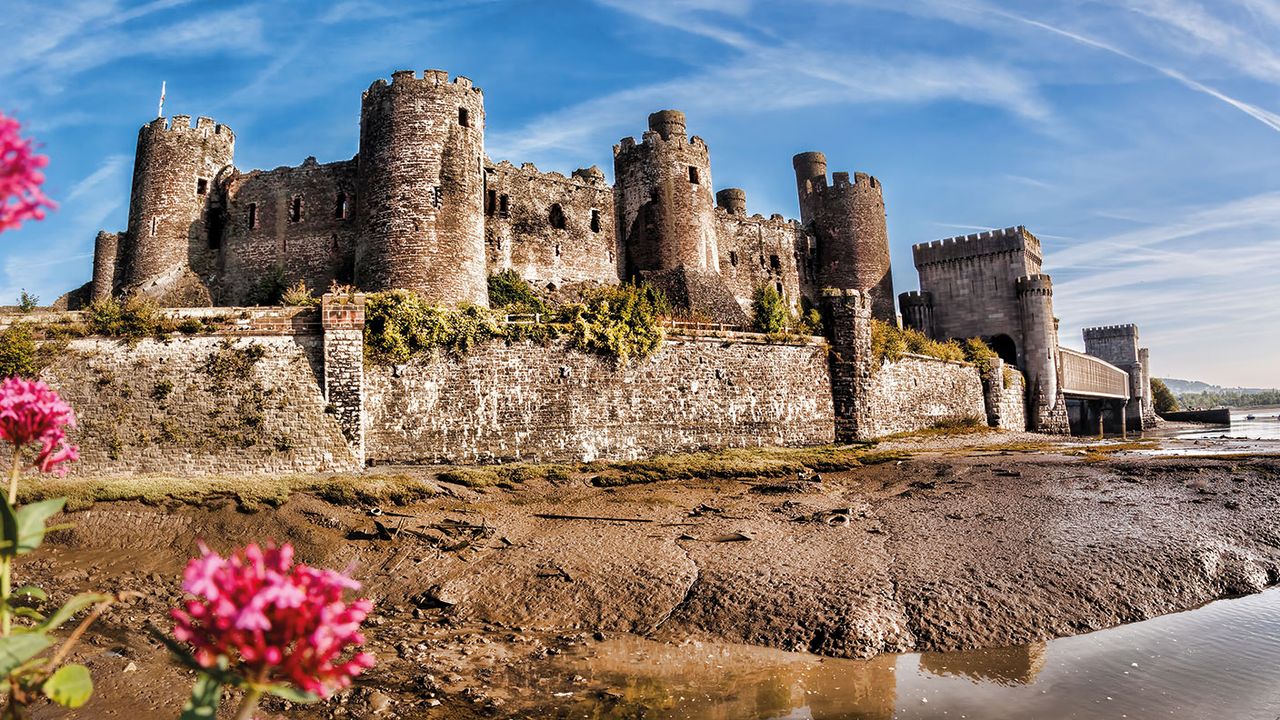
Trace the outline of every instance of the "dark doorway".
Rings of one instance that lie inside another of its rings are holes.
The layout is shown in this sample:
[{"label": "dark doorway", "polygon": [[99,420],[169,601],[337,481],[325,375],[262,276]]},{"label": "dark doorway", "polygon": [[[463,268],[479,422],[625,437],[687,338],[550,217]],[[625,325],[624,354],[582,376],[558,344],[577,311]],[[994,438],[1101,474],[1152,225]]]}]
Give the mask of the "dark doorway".
[{"label": "dark doorway", "polygon": [[988,343],[993,351],[1007,364],[1013,366],[1018,366],[1018,361],[1016,344],[1010,336],[1004,334],[1000,334],[989,339]]}]

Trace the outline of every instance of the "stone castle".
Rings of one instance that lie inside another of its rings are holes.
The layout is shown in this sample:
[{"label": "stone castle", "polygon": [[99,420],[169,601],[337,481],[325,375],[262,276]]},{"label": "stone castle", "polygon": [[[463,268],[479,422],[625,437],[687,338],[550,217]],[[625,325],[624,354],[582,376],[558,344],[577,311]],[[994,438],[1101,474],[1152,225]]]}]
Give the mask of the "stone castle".
[{"label": "stone castle", "polygon": [[488,159],[484,147],[485,115],[482,91],[468,79],[432,70],[419,75],[406,71],[375,82],[362,96],[359,153],[351,160],[322,164],[309,157],[301,166],[243,172],[234,168],[234,132],[208,118],[158,118],[140,130],[127,231],[98,235],[91,298],[143,293],[168,306],[253,305],[255,290],[272,276],[320,290],[336,280],[369,291],[410,289],[437,303],[487,305],[487,275],[510,268],[540,289],[643,278],[667,290],[694,317],[747,325],[746,311],[757,288],[770,284],[794,305],[816,304],[822,287],[854,288],[872,293],[876,315],[891,322],[895,315],[882,190],[874,176],[836,172],[829,178],[822,153],[803,153],[794,159],[801,219],[747,215],[745,192],[731,187],[714,194],[708,146],[699,136],[688,136],[683,113],[671,109],[654,113],[640,142],[628,137],[614,148],[614,186],[593,166],[565,175]]},{"label": "stone castle", "polygon": [[[157,118],[139,131],[127,230],[97,235],[91,283],[67,296],[68,307],[110,297],[143,295],[170,309],[258,305],[263,286],[348,284],[365,293],[407,288],[436,303],[488,305],[488,275],[509,269],[545,292],[643,279],[664,290],[680,313],[730,328],[750,325],[752,298],[760,288],[773,287],[796,311],[817,306],[826,315],[829,334],[788,349],[737,333],[717,347],[704,338],[671,338],[650,371],[612,372],[552,349],[492,349],[487,364],[456,359],[391,373],[361,366],[362,308],[324,305],[323,342],[303,345],[322,377],[323,395],[359,459],[482,460],[527,457],[541,437],[543,457],[635,456],[650,441],[672,449],[699,449],[758,443],[799,444],[865,438],[924,427],[943,418],[981,416],[994,426],[1054,433],[1138,429],[1153,422],[1147,349],[1139,348],[1137,327],[1122,325],[1086,330],[1084,354],[1059,346],[1051,278],[1043,273],[1040,240],[1021,226],[913,246],[921,290],[894,296],[882,184],[867,173],[830,173],[823,153],[805,152],[794,157],[800,219],[748,214],[745,193],[735,187],[713,192],[708,144],[687,132],[684,113],[671,109],[652,113],[642,139],[624,138],[614,149],[614,185],[595,167],[562,174],[490,159],[484,151],[484,95],[469,79],[431,70],[376,81],[362,94],[359,151],[351,160],[245,172],[235,168],[233,131],[209,118]],[[1001,358],[984,370],[917,356],[876,368],[871,351],[872,319],[898,325],[897,301],[904,324],[937,339],[983,337]],[[409,448],[435,447],[422,458]]]}]

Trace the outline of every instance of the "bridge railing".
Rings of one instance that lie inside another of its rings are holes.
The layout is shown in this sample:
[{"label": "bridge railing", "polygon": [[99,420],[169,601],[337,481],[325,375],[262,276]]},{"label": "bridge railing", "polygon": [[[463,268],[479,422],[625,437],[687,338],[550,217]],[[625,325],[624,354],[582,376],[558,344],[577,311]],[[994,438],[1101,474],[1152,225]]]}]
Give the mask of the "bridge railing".
[{"label": "bridge railing", "polygon": [[1069,395],[1084,395],[1128,400],[1130,384],[1128,373],[1098,358],[1066,348],[1061,348],[1061,356],[1063,368],[1064,385],[1063,392]]}]

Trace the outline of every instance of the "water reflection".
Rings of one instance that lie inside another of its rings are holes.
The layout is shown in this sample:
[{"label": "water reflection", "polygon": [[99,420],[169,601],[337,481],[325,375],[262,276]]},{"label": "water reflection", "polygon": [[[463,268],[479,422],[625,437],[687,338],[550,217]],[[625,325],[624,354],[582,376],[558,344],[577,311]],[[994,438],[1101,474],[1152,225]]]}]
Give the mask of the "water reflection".
[{"label": "water reflection", "polygon": [[568,699],[559,717],[596,718],[681,718],[689,720],[884,720],[891,718],[1079,718],[1276,718],[1280,713],[1280,589],[1245,598],[1214,603],[1203,608],[1091,634],[1022,647],[971,652],[892,655],[863,661],[828,659],[745,646],[698,644],[672,646],[631,638],[606,642],[563,660],[563,670],[611,688],[602,697]]},{"label": "water reflection", "polygon": [[1280,407],[1264,407],[1234,410],[1231,411],[1231,425],[1206,425],[1173,429],[1157,427],[1154,431],[1144,431],[1143,436],[1185,439],[1191,440],[1228,438],[1233,439],[1266,440],[1280,440]]}]

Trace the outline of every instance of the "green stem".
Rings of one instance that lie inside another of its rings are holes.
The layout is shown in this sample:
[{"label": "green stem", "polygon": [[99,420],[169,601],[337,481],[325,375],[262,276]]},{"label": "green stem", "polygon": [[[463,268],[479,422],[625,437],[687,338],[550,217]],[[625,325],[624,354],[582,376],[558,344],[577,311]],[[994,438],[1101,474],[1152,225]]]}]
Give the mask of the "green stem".
[{"label": "green stem", "polygon": [[247,689],[244,697],[234,717],[234,720],[250,720],[256,710],[263,692],[261,689],[251,685]]},{"label": "green stem", "polygon": [[[10,604],[12,581],[11,576],[12,554],[7,553],[0,557],[0,636],[8,637],[11,630],[11,621]],[[8,498],[8,505],[12,508],[16,501],[18,481],[21,471],[21,447],[15,447],[11,465]]]}]

